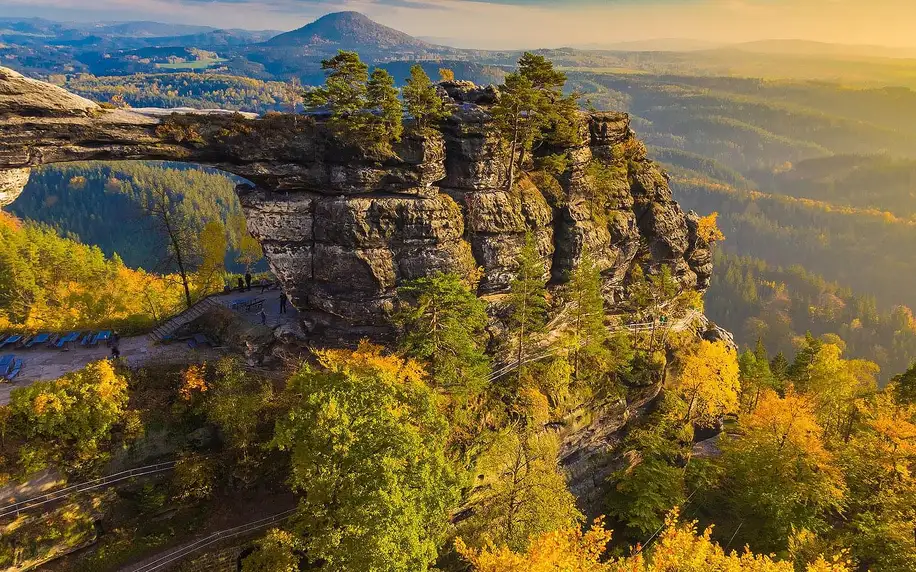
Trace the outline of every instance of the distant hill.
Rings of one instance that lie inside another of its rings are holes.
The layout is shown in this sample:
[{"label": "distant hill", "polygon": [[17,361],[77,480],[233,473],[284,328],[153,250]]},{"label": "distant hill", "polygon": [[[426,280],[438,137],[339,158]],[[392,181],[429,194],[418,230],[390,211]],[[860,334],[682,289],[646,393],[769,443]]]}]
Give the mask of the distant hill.
[{"label": "distant hill", "polygon": [[73,24],[73,29],[84,31],[93,35],[119,37],[156,37],[190,35],[212,31],[213,27],[191,25],[173,24],[145,21],[124,22],[100,23],[87,25]]},{"label": "distant hill", "polygon": [[659,38],[653,39],[602,44],[575,45],[574,48],[585,50],[627,51],[642,52],[689,52],[714,49],[724,47],[724,44],[701,40],[681,38]]},{"label": "distant hill", "polygon": [[872,45],[850,45],[791,39],[774,39],[750,42],[732,45],[727,48],[748,52],[764,54],[797,55],[846,58],[851,57],[886,58],[898,58],[903,59],[916,58],[916,48],[900,48]]},{"label": "distant hill", "polygon": [[270,47],[310,47],[357,50],[366,48],[377,49],[430,48],[434,46],[390,27],[379,24],[358,12],[339,12],[326,15],[303,27],[277,36],[267,41],[264,45]]}]

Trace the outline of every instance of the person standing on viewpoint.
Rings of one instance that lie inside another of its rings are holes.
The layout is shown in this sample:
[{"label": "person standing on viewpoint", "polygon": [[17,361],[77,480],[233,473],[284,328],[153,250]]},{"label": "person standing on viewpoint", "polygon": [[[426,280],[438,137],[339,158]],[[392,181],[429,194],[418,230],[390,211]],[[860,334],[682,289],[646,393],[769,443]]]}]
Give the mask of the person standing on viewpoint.
[{"label": "person standing on viewpoint", "polygon": [[280,314],[287,314],[287,305],[288,299],[286,293],[282,292],[279,298],[280,306]]},{"label": "person standing on viewpoint", "polygon": [[247,291],[251,291],[252,276],[251,276],[250,272],[246,272],[245,277],[245,282],[247,287]]}]

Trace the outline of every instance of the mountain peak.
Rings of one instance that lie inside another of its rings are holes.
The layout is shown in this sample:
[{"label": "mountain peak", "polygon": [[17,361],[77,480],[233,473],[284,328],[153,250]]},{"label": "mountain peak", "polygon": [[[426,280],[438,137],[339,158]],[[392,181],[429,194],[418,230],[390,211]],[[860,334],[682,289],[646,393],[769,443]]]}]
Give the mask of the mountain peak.
[{"label": "mountain peak", "polygon": [[361,13],[353,11],[346,11],[328,14],[301,28],[276,36],[265,44],[274,47],[297,47],[320,46],[330,48],[357,50],[403,48],[420,48],[429,47],[429,44],[402,32],[378,23]]}]

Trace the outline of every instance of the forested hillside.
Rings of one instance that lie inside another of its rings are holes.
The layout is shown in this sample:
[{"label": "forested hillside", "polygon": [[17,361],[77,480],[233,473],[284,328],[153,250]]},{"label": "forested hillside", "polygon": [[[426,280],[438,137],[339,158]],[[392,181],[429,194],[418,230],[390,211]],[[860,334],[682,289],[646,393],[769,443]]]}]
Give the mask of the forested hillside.
[{"label": "forested hillside", "polygon": [[15,328],[20,331],[63,331],[86,328],[109,328],[127,332],[140,332],[183,307],[180,281],[174,276],[165,276],[129,269],[117,256],[107,257],[97,248],[58,236],[55,231],[32,223],[23,223],[4,213],[0,213],[0,332]]},{"label": "forested hillside", "polygon": [[873,296],[858,294],[850,288],[829,281],[797,264],[788,267],[772,266],[758,258],[729,254],[719,251],[715,257],[716,272],[706,299],[706,314],[717,323],[734,325],[736,335],[743,340],[761,340],[770,351],[792,356],[807,331],[816,335],[837,334],[842,340],[849,356],[871,359],[881,366],[884,380],[908,368],[916,354],[916,321],[909,306],[899,305],[889,309],[879,306]]},{"label": "forested hillside", "polygon": [[237,220],[242,214],[234,188],[237,180],[224,173],[176,163],[120,162],[115,164],[79,163],[47,166],[34,171],[24,192],[7,210],[21,218],[40,222],[56,229],[63,235],[100,248],[108,257],[117,254],[131,268],[157,269],[166,249],[166,238],[157,227],[147,208],[157,192],[163,191],[175,199],[194,232],[200,232],[208,221],[219,221],[226,227],[230,246],[239,246],[243,230]]},{"label": "forested hillside", "polygon": [[[651,156],[668,167],[677,201],[702,214],[719,212],[719,224],[727,238],[718,248],[731,256],[715,266],[715,279],[707,304],[714,319],[735,332],[740,343],[751,346],[761,336],[769,347],[793,354],[793,337],[812,331],[839,334],[848,342],[853,355],[875,360],[897,372],[916,358],[909,341],[901,341],[901,328],[890,327],[892,313],[916,306],[916,295],[903,276],[916,276],[916,154],[916,94],[907,88],[745,78],[639,74],[619,71],[582,71],[571,74],[593,106],[626,109],[637,117],[633,127],[651,143]],[[810,317],[802,308],[819,307],[825,301],[797,283],[802,267],[812,281],[825,283],[814,290],[840,292],[846,308],[842,315]],[[736,256],[751,258],[740,265],[743,283],[735,284]],[[867,334],[848,325],[857,317],[867,322]],[[792,311],[767,313],[773,303],[785,303]],[[748,263],[753,268],[763,265],[751,280],[745,278]],[[751,281],[762,291],[758,301],[748,291]],[[773,293],[760,282],[787,285]],[[852,297],[868,301],[866,312]],[[865,319],[867,312],[884,318]],[[766,325],[751,320],[759,315]]]}]

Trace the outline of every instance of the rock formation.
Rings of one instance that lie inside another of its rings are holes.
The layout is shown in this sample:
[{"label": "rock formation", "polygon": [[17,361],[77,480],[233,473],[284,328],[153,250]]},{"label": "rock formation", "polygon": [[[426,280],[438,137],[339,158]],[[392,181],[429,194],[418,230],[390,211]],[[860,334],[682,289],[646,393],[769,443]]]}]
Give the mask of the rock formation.
[{"label": "rock formation", "polygon": [[[626,114],[598,113],[582,115],[582,145],[556,151],[567,157],[568,169],[557,178],[524,177],[508,192],[500,156],[500,142],[490,133],[487,107],[496,97],[495,91],[456,81],[442,86],[443,92],[456,103],[456,111],[437,135],[408,135],[395,146],[395,156],[381,160],[339,145],[319,119],[273,113],[256,120],[238,115],[144,113],[105,107],[0,67],[0,206],[20,192],[30,167],[63,161],[144,159],[182,161],[212,166],[251,180],[238,189],[250,230],[261,242],[271,267],[303,316],[306,333],[321,338],[382,336],[390,331],[388,318],[399,282],[441,271],[469,272],[482,268],[481,295],[506,289],[526,233],[534,234],[552,284],[559,284],[587,250],[603,268],[607,296],[612,302],[624,296],[630,271],[638,264],[650,273],[667,264],[683,288],[706,289],[712,271],[709,247],[697,234],[697,216],[683,213],[673,200],[663,173],[646,156],[646,150],[631,131]],[[592,173],[596,164],[605,175],[600,183]]]}]

